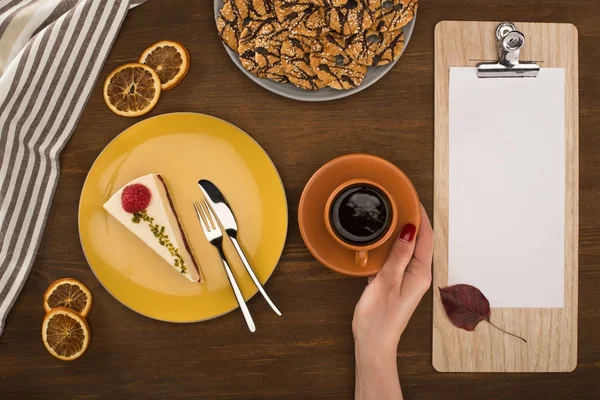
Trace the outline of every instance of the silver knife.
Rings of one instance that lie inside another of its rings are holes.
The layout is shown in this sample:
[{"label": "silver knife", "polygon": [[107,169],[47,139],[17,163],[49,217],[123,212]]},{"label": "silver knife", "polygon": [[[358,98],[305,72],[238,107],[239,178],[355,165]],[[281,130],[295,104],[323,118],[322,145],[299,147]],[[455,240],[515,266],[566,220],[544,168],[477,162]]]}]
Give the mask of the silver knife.
[{"label": "silver knife", "polygon": [[206,199],[221,223],[227,234],[230,238],[244,266],[258,290],[277,315],[281,316],[282,314],[275,304],[271,300],[258,279],[248,261],[237,239],[238,233],[238,226],[234,215],[227,201],[219,189],[210,181],[203,179],[197,182]]}]

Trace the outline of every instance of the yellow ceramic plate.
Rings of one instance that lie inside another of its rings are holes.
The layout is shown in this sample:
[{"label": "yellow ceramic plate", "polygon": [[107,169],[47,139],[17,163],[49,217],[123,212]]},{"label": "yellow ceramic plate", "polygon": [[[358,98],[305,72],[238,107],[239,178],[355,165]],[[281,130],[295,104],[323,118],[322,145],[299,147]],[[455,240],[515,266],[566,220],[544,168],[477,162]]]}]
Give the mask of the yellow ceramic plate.
[{"label": "yellow ceramic plate", "polygon": [[[79,210],[79,233],[83,249],[89,264],[101,284],[119,301],[136,312],[152,318],[173,322],[193,322],[217,317],[235,309],[237,305],[217,252],[206,240],[191,203],[201,198],[201,192],[196,182],[202,178],[211,180],[223,191],[238,220],[240,241],[259,279],[264,283],[275,269],[283,249],[287,231],[287,206],[285,194],[278,172],[266,153],[253,139],[235,126],[211,116],[189,113],[163,114],[143,121],[122,132],[101,153],[90,170],[82,191]],[[165,178],[173,195],[176,206],[206,280],[202,284],[190,282],[180,275],[142,242],[104,211],[103,204],[114,192],[131,180],[149,173],[161,173]],[[230,242],[225,240],[225,250],[246,300],[257,292]]]}]

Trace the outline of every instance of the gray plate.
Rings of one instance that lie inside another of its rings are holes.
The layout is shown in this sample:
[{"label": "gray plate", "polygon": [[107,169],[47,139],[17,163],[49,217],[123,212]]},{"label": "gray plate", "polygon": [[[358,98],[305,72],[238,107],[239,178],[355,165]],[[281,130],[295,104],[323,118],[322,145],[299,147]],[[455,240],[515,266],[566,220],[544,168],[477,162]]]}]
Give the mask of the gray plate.
[{"label": "gray plate", "polygon": [[[243,67],[236,53],[224,44],[224,46],[230,57],[237,67],[248,77],[262,87],[272,92],[285,97],[297,100],[314,102],[335,100],[352,95],[367,88],[376,82],[381,78],[394,66],[398,59],[387,65],[375,67],[370,67],[363,82],[358,87],[347,90],[337,90],[330,88],[326,88],[316,91],[305,90],[297,87],[290,83],[281,83],[259,78],[253,75]],[[416,18],[416,12],[414,18],[403,28],[405,41],[403,52],[408,44],[412,34]],[[215,21],[218,17],[218,13],[224,4],[222,0],[214,0],[214,7]]]}]

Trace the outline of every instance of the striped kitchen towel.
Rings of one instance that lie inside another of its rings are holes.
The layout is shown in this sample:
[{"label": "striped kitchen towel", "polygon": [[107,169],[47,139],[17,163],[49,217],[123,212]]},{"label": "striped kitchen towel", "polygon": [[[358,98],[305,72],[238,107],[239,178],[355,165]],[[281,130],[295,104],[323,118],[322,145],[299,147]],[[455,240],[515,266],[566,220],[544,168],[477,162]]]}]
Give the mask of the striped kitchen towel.
[{"label": "striped kitchen towel", "polygon": [[59,154],[69,139],[92,90],[115,38],[129,8],[141,4],[146,0],[0,0],[0,336],[3,330],[6,317],[29,275],[42,235],[59,175]]}]

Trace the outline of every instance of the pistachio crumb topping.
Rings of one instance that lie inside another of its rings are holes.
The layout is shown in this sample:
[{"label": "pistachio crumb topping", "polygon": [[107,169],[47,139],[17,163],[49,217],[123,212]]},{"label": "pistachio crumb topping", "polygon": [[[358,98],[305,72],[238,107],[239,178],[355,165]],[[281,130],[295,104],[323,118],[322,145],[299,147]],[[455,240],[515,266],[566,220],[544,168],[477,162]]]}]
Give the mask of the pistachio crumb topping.
[{"label": "pistachio crumb topping", "polygon": [[154,218],[149,216],[145,210],[139,212],[135,212],[132,218],[132,222],[137,224],[143,221],[148,223],[151,231],[158,241],[160,245],[167,248],[174,259],[174,266],[180,269],[181,274],[187,273],[187,266],[180,253],[178,248],[175,247],[171,242],[169,238],[165,233],[165,227],[154,223]]}]

